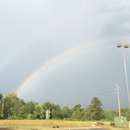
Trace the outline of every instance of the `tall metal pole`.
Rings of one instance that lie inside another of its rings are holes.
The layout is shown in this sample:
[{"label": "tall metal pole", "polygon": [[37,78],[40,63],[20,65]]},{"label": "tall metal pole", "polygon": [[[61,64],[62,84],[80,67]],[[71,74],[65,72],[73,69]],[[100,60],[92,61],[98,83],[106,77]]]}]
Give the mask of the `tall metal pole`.
[{"label": "tall metal pole", "polygon": [[121,117],[121,113],[120,100],[120,96],[119,87],[116,83],[117,90],[118,102],[119,115],[119,117]]},{"label": "tall metal pole", "polygon": [[128,48],[129,46],[129,44],[121,45],[123,44],[117,44],[118,49],[119,48],[122,47],[122,51],[124,64],[125,77],[126,81],[126,86],[128,98],[129,109],[130,111],[130,97],[129,92],[128,81],[126,67],[126,63],[125,59],[124,48]]},{"label": "tall metal pole", "polygon": [[128,80],[126,67],[126,63],[124,49],[124,45],[122,48],[123,59],[124,61],[124,69],[125,73],[126,85],[128,98],[129,110],[130,108],[130,97],[129,93]]}]

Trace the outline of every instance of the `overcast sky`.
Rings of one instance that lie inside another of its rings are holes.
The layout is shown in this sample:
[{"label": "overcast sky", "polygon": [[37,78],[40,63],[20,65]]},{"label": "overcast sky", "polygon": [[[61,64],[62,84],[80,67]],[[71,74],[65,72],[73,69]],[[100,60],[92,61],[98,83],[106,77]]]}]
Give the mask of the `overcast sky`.
[{"label": "overcast sky", "polygon": [[[116,47],[117,43],[128,44],[130,43],[130,0],[124,0],[68,0],[21,0],[1,1],[0,2],[0,92],[4,95],[13,92],[17,92],[18,96],[26,101],[33,101],[41,104],[47,101],[58,104],[62,107],[67,106],[71,108],[76,104],[80,104],[84,108],[91,103],[92,97],[98,97],[102,103],[105,110],[118,109],[118,103],[116,89],[116,84],[118,84],[120,88],[120,93],[121,107],[128,107],[128,101],[125,78],[124,67],[122,53],[122,49]],[[130,48],[127,49],[124,49],[126,61],[128,80],[130,85]]]}]

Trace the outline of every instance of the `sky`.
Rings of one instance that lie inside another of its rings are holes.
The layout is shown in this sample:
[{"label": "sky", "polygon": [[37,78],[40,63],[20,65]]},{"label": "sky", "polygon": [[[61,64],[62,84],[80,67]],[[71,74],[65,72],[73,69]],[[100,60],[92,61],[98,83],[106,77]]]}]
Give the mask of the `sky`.
[{"label": "sky", "polygon": [[[23,0],[22,1],[14,0],[8,1],[6,0],[0,2],[0,78],[0,92],[4,95],[11,93],[17,93],[19,98],[23,99],[25,102],[32,101],[37,102],[41,104],[48,101],[55,104],[58,104],[62,107],[67,106],[71,108],[80,103],[83,109],[90,105],[93,97],[98,97],[101,102],[102,102],[104,110],[111,110],[118,109],[118,99],[116,85],[118,85],[120,89],[120,101],[121,107],[128,107],[128,98],[126,86],[126,81],[124,70],[124,62],[122,54],[122,48],[117,48],[117,43],[126,44],[130,44],[130,0],[97,0],[99,1],[91,0],[27,0],[29,1]],[[127,72],[128,82],[130,85],[130,48],[125,48],[124,50]]]}]

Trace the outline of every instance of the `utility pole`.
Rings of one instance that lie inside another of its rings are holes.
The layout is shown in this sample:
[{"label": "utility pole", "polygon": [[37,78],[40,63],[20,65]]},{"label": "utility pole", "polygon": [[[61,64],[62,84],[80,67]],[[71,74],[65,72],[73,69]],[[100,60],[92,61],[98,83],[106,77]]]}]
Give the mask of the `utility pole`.
[{"label": "utility pole", "polygon": [[116,83],[117,91],[118,103],[119,115],[119,117],[121,117],[121,113],[120,106],[120,96],[119,87]]}]

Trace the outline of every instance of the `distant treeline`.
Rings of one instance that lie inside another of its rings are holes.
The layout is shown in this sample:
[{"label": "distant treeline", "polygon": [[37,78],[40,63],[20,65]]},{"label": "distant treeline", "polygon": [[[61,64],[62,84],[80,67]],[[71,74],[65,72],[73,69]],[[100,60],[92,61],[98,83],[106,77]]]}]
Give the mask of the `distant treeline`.
[{"label": "distant treeline", "polygon": [[[72,108],[71,109],[67,106],[61,108],[60,105],[49,102],[45,102],[42,104],[40,104],[36,102],[31,101],[29,102],[25,102],[24,100],[17,97],[17,94],[13,93],[10,93],[6,95],[3,95],[1,92],[0,95],[0,119],[46,119],[46,114],[47,110],[50,110],[50,119],[70,120],[80,120],[84,121],[95,120],[101,120],[112,121],[115,119],[113,118],[119,115],[119,114],[118,110],[116,110],[106,111],[102,109],[102,104],[100,100],[96,97],[93,97],[92,101],[91,99],[91,104],[89,105],[85,108],[81,108],[81,105],[79,104],[76,105]],[[121,116],[123,116],[127,117],[127,120],[130,120],[130,112],[128,108],[121,108]]]}]

